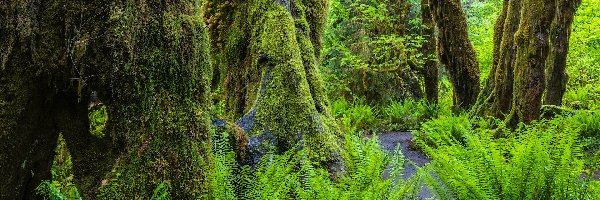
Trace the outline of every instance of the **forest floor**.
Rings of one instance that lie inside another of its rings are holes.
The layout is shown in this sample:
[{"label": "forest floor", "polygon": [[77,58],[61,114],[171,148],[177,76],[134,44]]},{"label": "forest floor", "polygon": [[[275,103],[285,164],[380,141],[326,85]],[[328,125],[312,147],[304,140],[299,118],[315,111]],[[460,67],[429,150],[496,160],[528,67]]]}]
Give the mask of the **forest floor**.
[{"label": "forest floor", "polygon": [[[378,135],[379,140],[381,148],[386,151],[391,153],[395,151],[397,146],[400,145],[400,150],[402,151],[405,161],[403,173],[404,177],[407,179],[415,175],[417,167],[421,167],[430,162],[431,160],[422,152],[416,147],[412,141],[414,135],[409,132],[389,132]],[[426,186],[424,186],[419,193],[418,196],[419,199],[427,199],[433,197],[431,189]],[[600,180],[600,171],[594,171],[593,174],[594,174],[593,179]],[[388,178],[389,174],[384,174],[384,178]]]},{"label": "forest floor", "polygon": [[[405,161],[403,172],[404,177],[407,179],[415,175],[417,167],[421,167],[430,162],[431,160],[422,152],[418,150],[412,141],[414,135],[409,132],[391,132],[378,135],[380,143],[382,149],[388,152],[395,152],[397,145],[400,145],[400,149],[404,157]],[[418,196],[419,199],[425,199],[433,197],[432,191],[426,186],[424,186],[419,193]],[[388,178],[389,174],[384,174],[384,178]]]}]

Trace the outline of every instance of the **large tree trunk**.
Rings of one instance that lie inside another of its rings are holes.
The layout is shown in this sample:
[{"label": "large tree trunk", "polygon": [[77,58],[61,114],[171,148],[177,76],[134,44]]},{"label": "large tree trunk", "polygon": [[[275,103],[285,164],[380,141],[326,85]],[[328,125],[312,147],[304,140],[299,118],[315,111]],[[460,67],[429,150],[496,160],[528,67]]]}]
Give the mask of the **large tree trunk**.
[{"label": "large tree trunk", "polygon": [[426,41],[423,43],[422,50],[423,57],[425,58],[423,73],[426,98],[428,102],[433,103],[437,103],[439,90],[438,83],[438,68],[437,59],[435,51],[436,40],[435,31],[435,24],[431,13],[429,0],[421,0],[421,11],[423,23],[423,31],[422,35],[426,36]]},{"label": "large tree trunk", "polygon": [[[38,3],[21,0],[0,3],[0,37],[6,42],[2,44],[0,72],[0,149],[0,199],[34,199],[34,188],[44,179],[50,179],[50,168],[59,131],[63,133],[72,156],[76,183],[84,198],[148,199],[157,184],[164,182],[171,185],[171,195],[177,199],[188,199],[207,194],[205,174],[210,168],[209,154],[210,150],[208,115],[211,69],[208,53],[208,38],[199,14],[199,3],[195,1],[164,2],[148,1],[75,1],[57,0]],[[109,119],[104,135],[91,135],[89,130],[87,105],[91,91],[98,91],[99,97],[108,107]]]},{"label": "large tree trunk", "polygon": [[476,102],[480,89],[479,65],[477,59],[474,49],[468,37],[467,26],[467,20],[461,5],[460,0],[430,0],[433,17],[438,29],[438,51],[440,62],[445,65],[450,77],[450,80],[453,86],[453,97],[455,109],[460,110],[464,110],[468,109]]},{"label": "large tree trunk", "polygon": [[494,52],[493,65],[483,90],[479,96],[478,102],[474,109],[478,115],[492,116],[498,118],[504,118],[510,111],[513,98],[514,72],[515,63],[514,62],[517,50],[517,45],[514,41],[514,36],[519,26],[521,14],[522,0],[505,0],[502,11],[495,24],[494,41]]},{"label": "large tree trunk", "polygon": [[[566,85],[566,77],[564,72],[566,64],[566,55],[568,48],[568,41],[574,13],[578,4],[578,0],[570,1],[542,0],[505,0],[503,10],[496,23],[494,43],[494,63],[487,82],[479,97],[477,104],[472,111],[475,115],[495,117],[506,120],[513,126],[520,122],[528,123],[539,118],[543,93],[546,89],[546,102],[550,104],[560,104]],[[551,47],[549,41],[553,42]]]},{"label": "large tree trunk", "polygon": [[541,100],[545,85],[545,62],[548,55],[549,43],[548,39],[550,26],[554,17],[555,5],[555,0],[524,0],[521,14],[522,18],[515,36],[515,42],[517,45],[517,52],[515,60],[515,79],[513,99],[513,104],[510,115],[507,119],[509,125],[514,126],[519,122],[523,122],[527,123],[540,118]]},{"label": "large tree trunk", "polygon": [[217,62],[224,73],[224,91],[226,99],[226,110],[229,115],[229,120],[237,120],[239,126],[250,136],[263,135],[274,136],[274,142],[282,152],[291,148],[300,140],[305,140],[303,147],[323,157],[331,152],[335,145],[334,136],[338,131],[328,108],[328,104],[320,76],[318,56],[328,2],[324,0],[254,0],[239,2],[212,0],[205,2],[205,18],[210,28],[211,37]]},{"label": "large tree trunk", "polygon": [[546,88],[544,100],[544,104],[551,105],[555,105],[559,106],[562,105],[562,99],[565,92],[568,79],[568,77],[565,71],[566,67],[567,55],[569,48],[569,40],[575,13],[581,2],[581,0],[557,0],[556,13],[550,32],[550,52],[547,60],[546,79]]}]

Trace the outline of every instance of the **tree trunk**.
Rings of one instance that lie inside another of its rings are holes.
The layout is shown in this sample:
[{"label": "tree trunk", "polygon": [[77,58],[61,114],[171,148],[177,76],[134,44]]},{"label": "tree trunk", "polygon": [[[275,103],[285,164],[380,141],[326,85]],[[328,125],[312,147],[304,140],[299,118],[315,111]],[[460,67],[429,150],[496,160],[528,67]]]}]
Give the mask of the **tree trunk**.
[{"label": "tree trunk", "polygon": [[423,31],[422,35],[426,36],[426,40],[423,44],[422,49],[422,53],[425,60],[423,69],[424,71],[423,75],[424,79],[425,93],[427,101],[431,103],[437,103],[439,90],[438,83],[438,71],[437,58],[435,52],[436,39],[435,32],[435,24],[431,13],[429,0],[421,0],[421,11],[423,23]]},{"label": "tree trunk", "polygon": [[454,89],[453,94],[454,105],[456,110],[465,110],[470,108],[475,102],[480,91],[479,66],[474,49],[468,37],[467,26],[467,20],[462,8],[460,0],[430,0],[433,17],[438,29],[438,51],[440,62],[445,65],[448,72]]},{"label": "tree trunk", "polygon": [[581,2],[581,0],[557,0],[556,13],[550,32],[550,52],[547,60],[546,79],[546,89],[545,93],[544,104],[558,106],[562,105],[562,99],[567,87],[568,77],[565,71],[566,67],[566,62],[569,46],[569,40],[575,13]]},{"label": "tree trunk", "polygon": [[502,119],[507,119],[510,125],[514,126],[519,122],[528,123],[540,117],[541,102],[542,94],[546,90],[545,102],[551,104],[560,104],[566,85],[566,77],[564,72],[566,64],[566,55],[568,48],[568,43],[573,16],[579,2],[577,0],[571,1],[541,0],[505,0],[502,13],[498,19],[495,30],[494,65],[490,73],[488,81],[479,97],[477,105],[472,111],[475,115],[496,117]]},{"label": "tree trunk", "polygon": [[507,119],[509,125],[514,127],[519,122],[523,122],[527,123],[540,118],[541,100],[545,85],[545,76],[544,78],[545,62],[548,55],[549,43],[548,39],[550,26],[554,17],[555,7],[555,0],[524,0],[521,12],[522,19],[519,24],[519,28],[515,34],[515,42],[517,46],[517,51],[515,61],[515,79],[513,99],[513,104],[510,115]]},{"label": "tree trunk", "polygon": [[205,19],[210,27],[211,39],[217,43],[213,46],[217,61],[225,74],[223,86],[226,99],[226,109],[230,120],[237,120],[238,124],[249,136],[262,135],[272,135],[276,138],[275,142],[281,152],[291,148],[300,140],[305,140],[304,147],[321,156],[331,153],[335,145],[334,136],[338,130],[330,113],[319,70],[319,54],[328,2],[324,0],[253,0],[242,2],[213,0],[205,2]]},{"label": "tree trunk", "polygon": [[521,14],[522,0],[505,0],[501,14],[497,19],[495,27],[493,65],[490,71],[489,77],[479,97],[478,103],[474,108],[475,112],[480,115],[492,116],[498,118],[503,118],[510,112],[513,98],[514,73],[515,61],[517,49],[517,45],[514,40],[514,36],[519,26]]},{"label": "tree trunk", "polygon": [[[72,156],[76,184],[84,198],[148,199],[159,182],[171,185],[171,195],[177,199],[188,199],[207,194],[205,173],[210,169],[210,148],[208,116],[211,69],[209,59],[207,34],[200,16],[199,5],[196,1],[164,2],[132,1],[74,1],[58,0],[35,3],[22,0],[0,3],[0,36],[3,42],[0,57],[0,146],[3,150],[0,154],[0,199],[35,199],[33,190],[43,179],[50,179],[50,169],[59,131],[63,133]],[[91,91],[98,91],[100,100],[108,106],[109,119],[104,135],[90,135],[87,105]]]}]

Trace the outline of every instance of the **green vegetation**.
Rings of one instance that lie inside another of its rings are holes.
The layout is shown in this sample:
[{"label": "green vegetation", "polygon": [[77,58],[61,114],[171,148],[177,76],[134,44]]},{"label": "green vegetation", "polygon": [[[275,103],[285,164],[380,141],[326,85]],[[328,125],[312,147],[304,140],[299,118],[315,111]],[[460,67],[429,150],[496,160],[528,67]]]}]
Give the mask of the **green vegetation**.
[{"label": "green vegetation", "polygon": [[[326,169],[320,168],[318,163],[311,162],[305,150],[289,151],[281,155],[277,155],[272,151],[266,154],[254,170],[248,166],[239,166],[234,163],[235,155],[227,143],[227,133],[216,137],[214,147],[216,167],[211,178],[212,198],[217,199],[415,199],[419,189],[422,185],[417,176],[407,180],[403,179],[401,174],[404,162],[403,156],[399,149],[390,154],[380,150],[378,138],[364,139],[352,134],[346,134],[345,139],[345,151],[340,155],[342,163],[337,163],[347,168],[344,172],[331,175]],[[389,178],[382,178],[387,168],[389,168]]]},{"label": "green vegetation", "polygon": [[[1,177],[0,199],[35,197],[54,200],[87,199],[336,199],[465,199],[600,200],[600,0],[583,0],[574,17],[566,65],[568,80],[562,104],[543,106],[542,115],[523,113],[529,105],[516,98],[517,90],[542,85],[543,79],[530,78],[547,68],[544,30],[552,30],[539,23],[533,32],[528,25],[534,15],[549,17],[542,9],[556,0],[493,0],[439,0],[433,7],[437,38],[437,56],[423,56],[430,37],[426,36],[420,6],[432,0],[401,0],[198,0],[162,3],[128,0],[111,2],[105,18],[91,20],[99,28],[82,27],[83,36],[105,38],[82,51],[67,63],[85,65],[90,79],[74,78],[67,74],[45,77],[53,72],[74,71],[58,67],[41,70],[14,67],[28,64],[24,55],[35,54],[36,46],[12,37],[4,37],[4,26],[14,29],[34,18],[14,19],[14,24],[1,22],[0,38],[10,38],[10,45],[2,45],[0,50],[22,48],[23,54],[0,54],[0,93],[0,111],[0,147],[10,147],[12,153],[28,155],[22,158],[0,152]],[[439,69],[438,101],[427,102],[425,95],[426,61],[434,61]],[[457,93],[482,90],[480,95],[465,96],[470,101],[477,98],[476,107],[457,109]],[[479,66],[479,84],[455,84],[470,78],[459,68],[464,65]],[[0,22],[10,15],[24,14],[23,4],[0,4]],[[22,78],[35,73],[32,80],[43,82],[44,88],[26,87],[31,81],[13,82],[9,75]],[[442,3],[461,3],[466,22],[461,12],[442,18],[458,5],[444,7]],[[42,145],[53,152],[36,149],[18,152],[20,146]],[[534,100],[546,89],[534,88],[536,94],[521,92],[529,100]],[[98,89],[101,102],[90,102],[86,92],[96,94]],[[19,188],[18,196],[3,196],[2,191]],[[77,93],[65,91],[61,85],[78,85]],[[35,196],[28,196],[26,184],[33,184]],[[29,34],[44,36],[43,31],[24,29]],[[503,7],[507,1],[527,8]],[[14,92],[24,87],[29,94],[20,96]],[[512,21],[506,16],[521,16],[523,21]],[[534,120],[528,121],[517,115],[533,115]],[[29,92],[48,91],[34,98]],[[64,16],[67,22],[80,11]],[[58,54],[52,61],[71,57]],[[499,47],[503,36],[511,40]],[[4,164],[3,158],[20,165]],[[94,10],[100,5],[83,4]],[[480,114],[478,109],[487,110],[492,114]],[[18,8],[17,14],[5,8]],[[493,99],[495,93],[506,99]],[[9,170],[16,170],[20,174],[12,175]],[[63,37],[52,32],[51,37]],[[51,142],[37,142],[56,138]]]},{"label": "green vegetation", "polygon": [[[600,181],[591,181],[590,176],[585,170],[582,147],[579,138],[579,127],[564,122],[569,122],[569,118],[560,117],[549,121],[542,121],[521,127],[514,131],[503,129],[505,137],[496,138],[498,129],[492,130],[487,127],[479,128],[468,127],[468,122],[463,122],[460,130],[455,129],[454,121],[441,119],[434,123],[426,122],[428,128],[423,129],[425,136],[430,133],[439,134],[439,132],[427,132],[433,127],[452,127],[451,133],[461,133],[432,143],[418,142],[424,151],[434,159],[431,166],[443,185],[433,181],[436,194],[443,199],[595,199],[600,198]],[[431,135],[424,138],[432,138]]]}]

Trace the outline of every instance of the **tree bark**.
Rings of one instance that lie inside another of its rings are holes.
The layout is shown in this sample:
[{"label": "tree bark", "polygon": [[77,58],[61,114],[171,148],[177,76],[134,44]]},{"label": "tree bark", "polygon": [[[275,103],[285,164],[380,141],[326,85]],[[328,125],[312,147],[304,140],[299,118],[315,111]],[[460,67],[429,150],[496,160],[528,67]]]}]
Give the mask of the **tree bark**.
[{"label": "tree bark", "polygon": [[521,19],[518,30],[515,34],[515,42],[517,45],[517,51],[515,61],[515,79],[513,99],[513,104],[510,115],[507,119],[509,126],[515,126],[519,122],[529,123],[540,118],[541,101],[545,85],[544,70],[549,48],[549,31],[555,12],[555,0],[524,0],[521,12]]},{"label": "tree bark", "polygon": [[493,65],[490,71],[489,77],[479,97],[478,103],[474,108],[475,112],[480,115],[492,116],[498,118],[503,118],[510,112],[513,98],[514,73],[517,45],[514,40],[514,36],[519,26],[521,16],[522,0],[505,0],[501,14],[497,19],[495,27]]},{"label": "tree bark", "polygon": [[319,55],[328,2],[324,0],[254,0],[242,2],[213,0],[205,2],[205,19],[210,29],[212,41],[218,41],[214,48],[219,66],[224,73],[224,91],[226,99],[226,110],[230,120],[237,120],[237,124],[250,136],[261,135],[273,135],[276,139],[276,146],[282,151],[292,148],[299,140],[305,140],[303,147],[323,157],[330,154],[336,145],[334,137],[338,130],[328,108],[328,101],[325,95],[319,70]]},{"label": "tree bark", "polygon": [[422,50],[423,57],[425,58],[423,73],[425,90],[425,95],[428,102],[433,103],[437,103],[439,90],[438,83],[438,70],[437,59],[435,51],[436,40],[435,31],[435,25],[431,11],[429,0],[421,0],[421,10],[423,25],[423,31],[422,35],[426,36],[426,41],[423,43]]},{"label": "tree bark", "polygon": [[480,89],[479,65],[476,56],[475,51],[468,37],[467,26],[467,20],[461,5],[460,0],[430,0],[433,17],[438,29],[438,53],[440,61],[446,68],[449,74],[451,82],[453,86],[453,93],[454,106],[456,110],[467,110],[476,102]]},{"label": "tree bark", "polygon": [[[196,1],[163,2],[147,1],[75,1],[57,0],[40,2],[20,1],[0,2],[0,36],[4,42],[0,54],[0,149],[0,187],[0,199],[36,199],[34,189],[43,180],[50,179],[50,168],[59,132],[63,133],[72,156],[76,184],[84,198],[148,199],[159,182],[171,185],[171,195],[177,199],[197,198],[207,194],[206,173],[211,167],[208,114],[212,68],[209,61],[207,33],[200,16],[200,4]],[[107,105],[109,117],[104,136],[90,135],[87,105],[91,91],[97,91],[100,100]]]},{"label": "tree bark", "polygon": [[544,104],[549,105],[554,105],[558,106],[562,105],[562,99],[565,92],[568,80],[568,76],[565,71],[566,67],[567,56],[569,48],[569,40],[575,13],[581,2],[581,0],[557,0],[556,13],[550,32],[550,52],[547,60],[546,79],[546,88],[544,100]]}]

